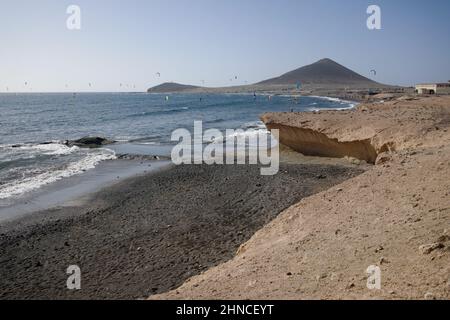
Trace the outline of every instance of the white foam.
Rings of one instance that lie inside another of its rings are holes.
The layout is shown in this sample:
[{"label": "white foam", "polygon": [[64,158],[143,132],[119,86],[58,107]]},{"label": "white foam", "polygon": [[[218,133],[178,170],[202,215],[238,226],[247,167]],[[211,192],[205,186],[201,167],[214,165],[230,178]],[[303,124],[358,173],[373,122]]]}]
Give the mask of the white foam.
[{"label": "white foam", "polygon": [[160,142],[138,142],[135,144],[142,145],[160,145]]},{"label": "white foam", "polygon": [[313,97],[326,100],[334,102],[340,102],[344,101],[338,98],[329,97],[325,96],[321,97],[322,96],[313,96]]},{"label": "white foam", "polygon": [[[238,139],[236,141],[245,141],[246,145],[251,148],[258,148],[258,140],[263,139],[269,135],[271,140],[270,145],[275,146],[279,143],[273,136],[269,130],[265,129],[248,129],[243,131],[237,131],[232,134],[224,135],[224,137],[220,137],[212,140],[210,143],[219,144],[224,143],[228,140]],[[242,147],[244,146],[239,146]]]},{"label": "white foam", "polygon": [[255,121],[253,122],[249,122],[245,123],[242,127],[246,129],[264,129],[266,128],[265,124],[261,121]]},{"label": "white foam", "polygon": [[66,168],[57,170],[44,172],[32,177],[29,177],[0,186],[0,199],[5,199],[23,194],[39,188],[43,186],[74,175],[80,174],[87,170],[95,168],[96,165],[102,161],[116,159],[114,151],[107,149],[101,149],[88,153],[85,157],[78,161],[68,164]]},{"label": "white foam", "polygon": [[333,102],[339,102],[341,104],[346,104],[353,105],[353,108],[356,103],[353,101],[345,100],[338,98],[323,96],[308,96],[311,97],[316,98],[324,100],[332,101]]},{"label": "white foam", "polygon": [[49,144],[27,145],[21,146],[20,149],[25,150],[35,150],[42,154],[47,155],[65,155],[73,153],[79,150],[79,147],[74,146],[70,147],[60,143],[55,142]]}]

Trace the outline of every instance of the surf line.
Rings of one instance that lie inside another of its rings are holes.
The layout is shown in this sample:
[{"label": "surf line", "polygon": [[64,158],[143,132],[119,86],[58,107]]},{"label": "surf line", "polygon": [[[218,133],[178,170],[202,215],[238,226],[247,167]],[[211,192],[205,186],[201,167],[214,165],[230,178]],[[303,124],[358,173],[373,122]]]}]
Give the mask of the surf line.
[{"label": "surf line", "polygon": [[[211,165],[215,164],[222,165],[246,164],[261,165],[260,171],[261,175],[274,175],[278,173],[279,169],[279,143],[275,140],[278,140],[279,133],[277,129],[271,130],[270,134],[266,131],[250,129],[245,130],[241,129],[225,129],[225,136],[219,129],[209,129],[203,132],[203,126],[202,121],[194,121],[194,131],[193,138],[190,131],[183,128],[177,129],[171,133],[171,141],[178,141],[178,144],[173,147],[171,154],[172,161],[175,165],[188,164],[206,164]],[[256,150],[250,150],[250,146],[256,147]]]}]

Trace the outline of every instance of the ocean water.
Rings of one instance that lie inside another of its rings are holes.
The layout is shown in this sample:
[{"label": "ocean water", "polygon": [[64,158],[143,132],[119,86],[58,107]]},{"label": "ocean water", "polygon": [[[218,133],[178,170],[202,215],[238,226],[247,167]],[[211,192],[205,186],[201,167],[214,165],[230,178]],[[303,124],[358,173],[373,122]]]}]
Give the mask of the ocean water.
[{"label": "ocean water", "polygon": [[[297,99],[287,96],[257,96],[241,94],[218,94],[210,95],[188,94],[164,95],[120,93],[44,94],[0,94],[0,207],[3,200],[18,196],[65,178],[79,174],[94,168],[103,161],[114,160],[121,153],[169,156],[171,147],[176,143],[170,141],[172,131],[179,128],[192,129],[194,120],[203,120],[203,129],[215,128],[220,130],[240,128],[244,129],[253,128],[264,130],[264,126],[258,119],[263,112],[300,111],[310,111],[324,109],[344,109],[353,107],[352,103],[336,99],[315,97],[301,97]],[[64,140],[81,138],[86,136],[100,136],[119,141],[116,145],[91,150],[75,147],[68,147],[63,144]]]}]

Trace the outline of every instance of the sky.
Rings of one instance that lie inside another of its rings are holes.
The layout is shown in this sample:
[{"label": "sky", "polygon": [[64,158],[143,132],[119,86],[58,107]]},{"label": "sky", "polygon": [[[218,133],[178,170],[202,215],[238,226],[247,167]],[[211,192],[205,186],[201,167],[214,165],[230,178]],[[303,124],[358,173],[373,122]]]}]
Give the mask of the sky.
[{"label": "sky", "polygon": [[[276,76],[324,58],[330,58],[363,75],[383,83],[408,86],[420,82],[449,81],[450,74],[450,0],[419,1],[409,0],[141,0],[0,0],[0,92],[121,91],[142,91],[157,84],[170,81],[194,85],[225,86],[253,83]],[[366,23],[369,16],[366,11],[369,5],[378,5],[381,10],[381,30],[368,30]],[[81,10],[81,30],[68,30],[66,23],[70,15],[66,12],[68,5],[77,5]],[[377,71],[376,76],[370,73],[373,68]]]}]

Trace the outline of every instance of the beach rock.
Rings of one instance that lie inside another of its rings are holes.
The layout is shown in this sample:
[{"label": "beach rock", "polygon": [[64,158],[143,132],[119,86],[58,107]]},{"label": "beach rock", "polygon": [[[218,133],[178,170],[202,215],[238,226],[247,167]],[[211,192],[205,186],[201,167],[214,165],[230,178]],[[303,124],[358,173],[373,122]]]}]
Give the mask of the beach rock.
[{"label": "beach rock", "polygon": [[363,106],[358,109],[363,112],[367,112],[370,110],[365,106]]},{"label": "beach rock", "polygon": [[358,159],[353,157],[345,157],[346,160],[350,163],[354,165],[359,165],[361,164],[361,160]]},{"label": "beach rock", "polygon": [[395,95],[388,93],[382,93],[372,96],[372,99],[383,100],[390,100],[396,97],[395,96]]},{"label": "beach rock", "polygon": [[112,144],[116,142],[116,141],[105,139],[107,138],[97,137],[86,137],[76,140],[67,140],[65,143],[66,146],[71,147],[75,146],[83,148],[97,148],[106,145]]},{"label": "beach rock", "polygon": [[411,96],[407,95],[403,95],[405,96],[402,96],[396,99],[399,101],[407,101],[418,100],[418,98]]},{"label": "beach rock", "polygon": [[433,244],[428,244],[420,246],[419,249],[421,253],[425,255],[429,254],[434,251],[438,249],[440,249],[444,247],[445,246],[441,243],[431,243]]},{"label": "beach rock", "polygon": [[117,155],[117,158],[121,160],[135,160],[142,161],[161,160],[170,160],[170,158],[168,157],[156,156],[148,155],[144,155],[126,154],[121,154]]},{"label": "beach rock", "polygon": [[346,290],[349,290],[355,287],[355,284],[353,282],[349,283],[346,287]]},{"label": "beach rock", "polygon": [[384,154],[380,154],[377,158],[375,164],[378,165],[386,163],[390,161],[391,161],[391,156],[387,154],[383,153]]}]

